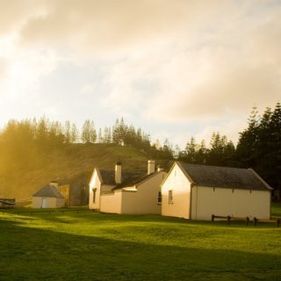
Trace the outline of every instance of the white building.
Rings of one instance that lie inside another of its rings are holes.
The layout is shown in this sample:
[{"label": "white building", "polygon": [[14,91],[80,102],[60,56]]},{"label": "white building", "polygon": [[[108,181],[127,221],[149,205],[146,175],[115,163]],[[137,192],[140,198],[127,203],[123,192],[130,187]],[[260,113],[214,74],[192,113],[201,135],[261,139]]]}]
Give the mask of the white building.
[{"label": "white building", "polygon": [[89,186],[89,208],[108,213],[129,214],[161,214],[161,197],[160,186],[166,174],[163,170],[155,171],[155,161],[149,159],[148,164],[147,173],[130,173],[122,171],[122,167],[121,163],[116,163],[114,171],[102,170],[95,168],[92,175]]},{"label": "white building", "polygon": [[65,200],[64,196],[60,193],[56,187],[56,186],[50,184],[42,188],[32,196],[32,208],[57,208],[64,207],[65,205]]},{"label": "white building", "polygon": [[161,186],[162,198],[162,215],[167,216],[171,216],[197,220],[210,220],[212,215],[222,216],[243,217],[266,219],[270,219],[271,197],[272,188],[252,169],[247,169],[209,166],[203,165],[188,164],[181,162],[175,162]]}]

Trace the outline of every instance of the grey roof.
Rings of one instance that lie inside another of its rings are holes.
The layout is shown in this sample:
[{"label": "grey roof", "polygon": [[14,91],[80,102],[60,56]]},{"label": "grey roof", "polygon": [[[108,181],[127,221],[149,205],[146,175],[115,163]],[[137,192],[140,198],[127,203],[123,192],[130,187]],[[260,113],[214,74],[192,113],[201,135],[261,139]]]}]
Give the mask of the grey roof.
[{"label": "grey roof", "polygon": [[157,171],[153,173],[148,175],[149,174],[141,175],[139,174],[138,176],[136,173],[135,177],[133,177],[127,180],[128,181],[124,180],[121,184],[116,185],[113,189],[119,189],[124,187],[137,185],[151,178],[157,174],[161,173]]},{"label": "grey roof", "polygon": [[178,163],[196,185],[212,187],[233,188],[243,189],[264,190],[271,190],[271,187],[263,180],[251,169],[240,168],[224,167],[191,164],[179,162]]},{"label": "grey roof", "polygon": [[101,174],[103,184],[115,186],[115,188],[120,188],[133,185],[138,182],[142,179],[147,176],[146,172],[141,170],[134,172],[122,171],[122,183],[120,184],[116,184],[115,181],[115,172],[111,170],[100,170],[100,176]]},{"label": "grey roof", "polygon": [[[147,175],[147,171],[146,167],[140,167],[133,171],[127,171],[124,169],[122,169],[122,183],[120,184],[116,184],[115,179],[115,171],[113,170],[100,169],[96,167],[100,174],[101,178],[103,184],[113,186],[113,189],[116,189],[135,185],[146,180],[153,175],[154,175],[158,172],[156,172],[150,175]],[[164,171],[171,167],[173,163],[174,162],[170,161],[163,160],[158,162],[164,169]]]},{"label": "grey roof", "polygon": [[63,195],[58,191],[56,187],[51,185],[48,185],[44,187],[40,189],[40,190],[33,194],[33,197],[48,197],[64,199]]},{"label": "grey roof", "polygon": [[103,184],[110,185],[115,185],[115,176],[114,171],[108,170],[100,170],[99,169],[102,180]]}]

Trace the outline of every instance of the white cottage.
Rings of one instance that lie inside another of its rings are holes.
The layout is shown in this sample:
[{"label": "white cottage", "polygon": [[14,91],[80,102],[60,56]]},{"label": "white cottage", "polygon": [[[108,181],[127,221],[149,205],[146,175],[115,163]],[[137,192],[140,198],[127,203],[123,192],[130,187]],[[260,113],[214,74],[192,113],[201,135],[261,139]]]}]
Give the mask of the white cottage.
[{"label": "white cottage", "polygon": [[149,159],[148,163],[147,174],[137,172],[133,173],[123,172],[121,163],[117,163],[115,166],[115,171],[102,170],[95,168],[92,175],[89,186],[89,208],[103,212],[109,213],[128,214],[161,214],[161,197],[160,186],[166,174],[163,170],[155,170],[155,161]]},{"label": "white cottage", "polygon": [[51,184],[48,185],[42,188],[34,194],[32,196],[32,208],[57,208],[64,207],[65,205],[65,199],[63,195],[58,191],[57,187]]},{"label": "white cottage", "polygon": [[177,161],[171,168],[161,187],[162,197],[162,215],[167,216],[171,216],[197,220],[210,220],[212,215],[224,216],[243,217],[266,219],[270,219],[271,197],[271,193],[272,189],[254,170],[237,168],[223,167],[189,164]]}]

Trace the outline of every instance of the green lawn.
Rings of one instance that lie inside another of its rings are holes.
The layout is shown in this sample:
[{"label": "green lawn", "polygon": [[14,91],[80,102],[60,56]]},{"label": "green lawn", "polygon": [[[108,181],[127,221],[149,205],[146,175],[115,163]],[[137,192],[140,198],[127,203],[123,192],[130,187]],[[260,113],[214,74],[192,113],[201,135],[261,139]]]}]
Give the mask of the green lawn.
[{"label": "green lawn", "polygon": [[[0,280],[111,280],[115,281],[124,280],[132,281],[137,280],[144,281],[155,280],[159,281],[172,280],[281,280],[281,229],[273,225],[263,224],[256,227],[237,223],[229,225],[223,222],[214,223],[206,222],[190,222],[179,219],[156,216],[123,216],[93,213],[87,210],[61,212],[57,210],[50,214],[45,211],[38,212],[22,210],[18,211],[0,212]],[[273,205],[273,211],[275,215],[281,215],[281,206]]]}]

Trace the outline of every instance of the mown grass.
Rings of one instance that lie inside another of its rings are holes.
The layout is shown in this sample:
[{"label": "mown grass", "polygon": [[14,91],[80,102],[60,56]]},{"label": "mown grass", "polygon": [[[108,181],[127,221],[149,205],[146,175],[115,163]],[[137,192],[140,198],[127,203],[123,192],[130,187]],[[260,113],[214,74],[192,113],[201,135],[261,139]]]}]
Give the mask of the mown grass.
[{"label": "mown grass", "polygon": [[[229,225],[223,222],[218,223],[202,222],[190,222],[180,219],[155,216],[124,216],[95,213],[81,208],[78,212],[74,210],[64,212],[60,210],[49,213],[45,211],[36,212],[27,210],[0,212],[0,280],[112,280],[117,281],[126,280],[130,281],[139,280],[242,280],[281,280],[281,229],[272,224],[261,224],[257,226],[236,223]],[[274,215],[281,214],[281,206],[273,205]]]}]

